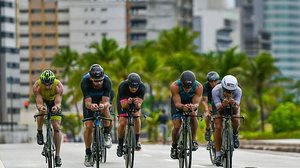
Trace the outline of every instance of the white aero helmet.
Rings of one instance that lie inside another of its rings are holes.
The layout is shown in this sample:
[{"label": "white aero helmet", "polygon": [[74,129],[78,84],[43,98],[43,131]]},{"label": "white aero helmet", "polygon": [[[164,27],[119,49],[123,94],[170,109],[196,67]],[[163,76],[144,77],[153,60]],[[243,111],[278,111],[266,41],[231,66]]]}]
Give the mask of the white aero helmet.
[{"label": "white aero helmet", "polygon": [[224,89],[232,91],[237,89],[238,85],[238,81],[237,81],[236,77],[235,77],[232,75],[227,75],[225,76],[224,76],[221,82],[221,84]]}]

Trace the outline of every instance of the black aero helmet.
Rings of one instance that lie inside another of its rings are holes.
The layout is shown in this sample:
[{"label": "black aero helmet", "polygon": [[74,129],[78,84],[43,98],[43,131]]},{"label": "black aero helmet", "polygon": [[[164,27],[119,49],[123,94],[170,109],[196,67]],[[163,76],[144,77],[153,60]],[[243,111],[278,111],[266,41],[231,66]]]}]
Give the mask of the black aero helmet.
[{"label": "black aero helmet", "polygon": [[219,80],[219,74],[218,73],[214,71],[210,71],[207,75],[207,81],[211,82],[209,81],[215,81]]},{"label": "black aero helmet", "polygon": [[55,76],[53,72],[50,70],[45,70],[45,72],[44,70],[40,76],[40,79],[43,84],[53,84],[54,80],[55,80]]},{"label": "black aero helmet", "polygon": [[129,86],[132,88],[138,88],[141,82],[141,80],[140,76],[136,73],[130,73],[127,78]]},{"label": "black aero helmet", "polygon": [[89,74],[92,79],[103,79],[104,77],[104,71],[102,67],[98,64],[94,64],[90,67]]},{"label": "black aero helmet", "polygon": [[188,88],[192,87],[193,83],[194,85],[195,79],[195,75],[192,71],[186,70],[188,71],[184,71],[182,74],[181,73],[180,80],[184,88]]}]

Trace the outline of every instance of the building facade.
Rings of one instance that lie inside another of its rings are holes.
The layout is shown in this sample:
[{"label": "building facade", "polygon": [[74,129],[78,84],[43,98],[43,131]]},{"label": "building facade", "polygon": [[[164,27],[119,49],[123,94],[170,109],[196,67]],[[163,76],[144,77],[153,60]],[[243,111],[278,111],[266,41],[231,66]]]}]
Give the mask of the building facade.
[{"label": "building facade", "polygon": [[249,55],[251,56],[255,56],[261,52],[263,51],[270,52],[271,52],[271,34],[264,27],[264,21],[265,23],[264,14],[264,1],[258,0],[239,0],[235,2],[238,8],[239,7],[240,11],[241,29],[241,50],[245,52]]},{"label": "building facade", "polygon": [[240,24],[239,13],[238,9],[228,9],[223,1],[219,0],[212,1],[204,0],[200,0],[195,4],[194,9],[194,31],[199,32],[199,37],[197,37],[195,41],[195,45],[199,48],[196,50],[200,53],[205,53],[215,51],[223,52],[228,49],[236,46],[240,48]]},{"label": "building facade", "polygon": [[0,3],[0,56],[0,122],[15,122],[19,120],[20,106],[20,75],[19,70],[20,64],[19,60],[20,60],[18,48],[17,22],[17,2],[14,0],[1,0]]},{"label": "building facade", "polygon": [[300,6],[300,0],[285,0],[281,1],[273,0],[264,0],[264,16],[265,18],[264,27],[267,31],[271,33],[272,54],[276,60],[276,64],[284,76],[293,78],[294,79],[300,79],[300,51],[299,47],[300,41]]}]

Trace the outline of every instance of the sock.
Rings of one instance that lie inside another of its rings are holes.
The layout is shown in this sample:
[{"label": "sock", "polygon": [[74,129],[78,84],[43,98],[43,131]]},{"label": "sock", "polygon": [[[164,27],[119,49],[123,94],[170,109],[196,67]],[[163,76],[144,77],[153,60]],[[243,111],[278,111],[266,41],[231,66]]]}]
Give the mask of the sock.
[{"label": "sock", "polygon": [[37,130],[38,133],[41,134],[43,133],[43,130]]},{"label": "sock", "polygon": [[124,139],[122,138],[118,138],[118,145],[122,147],[123,145],[123,143]]},{"label": "sock", "polygon": [[86,148],[86,155],[91,155],[92,153],[91,149],[90,148]]},{"label": "sock", "polygon": [[104,127],[104,133],[109,133],[110,131],[109,132],[110,127]]},{"label": "sock", "polygon": [[216,151],[216,157],[220,156],[221,154],[221,152],[220,151]]},{"label": "sock", "polygon": [[136,139],[136,143],[140,142],[139,141],[140,134],[135,134]]},{"label": "sock", "polygon": [[172,146],[173,148],[177,148],[177,143],[174,143],[173,141]]}]

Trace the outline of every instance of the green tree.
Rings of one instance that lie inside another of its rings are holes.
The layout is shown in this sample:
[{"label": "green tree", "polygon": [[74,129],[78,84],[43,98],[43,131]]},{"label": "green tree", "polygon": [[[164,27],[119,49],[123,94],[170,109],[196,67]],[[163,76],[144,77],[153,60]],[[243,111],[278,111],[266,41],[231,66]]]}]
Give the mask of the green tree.
[{"label": "green tree", "polygon": [[295,131],[300,129],[300,119],[299,121],[300,116],[300,112],[299,107],[292,103],[285,103],[280,105],[279,105],[277,109],[271,113],[271,114],[269,117],[269,122],[272,124],[273,128],[274,133],[287,132]]},{"label": "green tree", "polygon": [[265,89],[270,88],[267,86],[271,86],[272,77],[277,73],[279,72],[277,68],[275,67],[274,63],[274,59],[270,54],[266,53],[261,53],[253,59],[249,59],[249,63],[243,74],[249,80],[247,80],[253,88],[256,94],[257,99],[259,106],[260,111],[261,127],[261,131],[265,132],[264,131],[264,122],[265,118],[264,115],[264,111],[263,94]]}]

